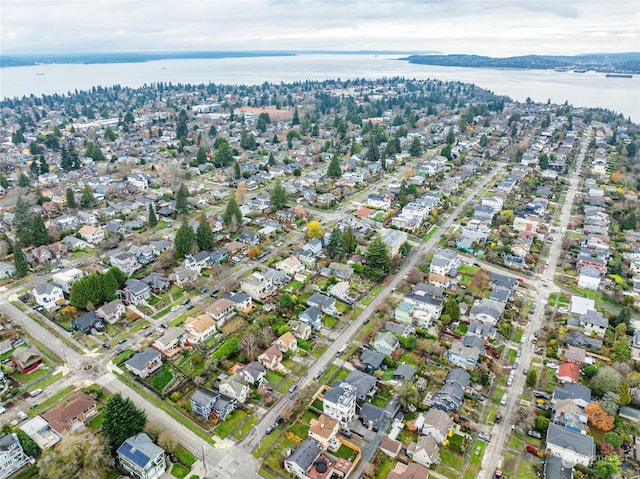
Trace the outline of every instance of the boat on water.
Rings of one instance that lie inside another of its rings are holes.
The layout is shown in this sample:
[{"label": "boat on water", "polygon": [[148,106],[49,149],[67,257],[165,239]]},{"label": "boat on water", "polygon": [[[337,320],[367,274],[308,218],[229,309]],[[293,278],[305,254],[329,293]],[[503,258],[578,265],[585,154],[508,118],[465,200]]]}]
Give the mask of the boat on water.
[{"label": "boat on water", "polygon": [[567,72],[569,69],[565,67],[558,67],[554,69],[554,71],[559,72]]},{"label": "boat on water", "polygon": [[585,69],[574,69],[573,72],[576,73],[586,73],[587,70]]},{"label": "boat on water", "polygon": [[34,74],[37,76],[42,76],[46,74],[47,73],[42,72],[38,72]]},{"label": "boat on water", "polygon": [[616,73],[607,73],[605,76],[608,78],[632,78],[633,76],[632,74]]}]

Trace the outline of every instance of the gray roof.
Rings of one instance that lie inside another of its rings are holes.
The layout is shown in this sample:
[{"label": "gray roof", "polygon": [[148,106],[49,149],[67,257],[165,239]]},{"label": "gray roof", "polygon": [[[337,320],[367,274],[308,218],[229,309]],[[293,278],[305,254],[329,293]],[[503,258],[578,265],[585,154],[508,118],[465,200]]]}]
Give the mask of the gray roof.
[{"label": "gray roof", "polygon": [[125,440],[122,445],[118,448],[117,453],[118,455],[126,458],[138,466],[139,468],[144,469],[147,464],[159,455],[164,453],[164,450],[155,444],[153,442],[147,434],[141,432]]},{"label": "gray roof", "polygon": [[147,363],[161,356],[160,352],[152,348],[148,348],[138,353],[137,353],[128,360],[127,360],[125,364],[135,369],[140,371],[145,369]]},{"label": "gray roof", "polygon": [[307,437],[291,454],[285,461],[288,462],[297,464],[302,470],[307,471],[313,464],[322,451],[317,440],[310,437]]},{"label": "gray roof", "polygon": [[556,387],[553,394],[554,400],[570,399],[575,400],[582,400],[588,404],[591,400],[591,390],[587,387],[579,383],[571,384],[565,384],[564,387]]},{"label": "gray roof", "polygon": [[377,381],[375,377],[360,371],[354,370],[348,376],[345,381],[350,384],[357,388],[357,394],[360,399],[363,399],[375,385]]},{"label": "gray roof", "polygon": [[361,408],[359,414],[361,421],[366,425],[372,423],[373,427],[377,430],[382,429],[386,421],[385,416],[385,411],[384,409],[370,403],[364,403]]},{"label": "gray roof", "polygon": [[61,289],[60,287],[52,283],[41,281],[34,283],[34,290],[35,288],[37,294],[41,295],[46,294],[50,294],[52,293],[54,289]]},{"label": "gray roof", "polygon": [[367,364],[375,369],[379,369],[385,359],[385,355],[382,353],[365,349],[361,355],[360,360],[363,364]]},{"label": "gray roof", "polygon": [[409,380],[412,380],[416,373],[416,370],[414,366],[406,364],[400,364],[397,368],[393,375],[394,377],[398,377]]},{"label": "gray roof", "polygon": [[191,398],[191,401],[202,405],[207,406],[211,403],[215,402],[219,398],[220,394],[216,392],[206,388],[198,388]]},{"label": "gray roof", "polygon": [[569,450],[574,451],[579,454],[593,458],[595,454],[595,445],[593,437],[576,432],[569,429],[553,423],[550,423],[547,432],[546,440],[548,444],[553,444],[559,447]]},{"label": "gray roof", "polygon": [[470,374],[462,368],[457,368],[450,371],[447,376],[445,382],[448,383],[455,383],[459,384],[463,388],[470,384]]},{"label": "gray roof", "polygon": [[565,464],[562,459],[556,456],[548,456],[545,463],[544,470],[544,479],[573,479],[573,469],[571,464]]}]

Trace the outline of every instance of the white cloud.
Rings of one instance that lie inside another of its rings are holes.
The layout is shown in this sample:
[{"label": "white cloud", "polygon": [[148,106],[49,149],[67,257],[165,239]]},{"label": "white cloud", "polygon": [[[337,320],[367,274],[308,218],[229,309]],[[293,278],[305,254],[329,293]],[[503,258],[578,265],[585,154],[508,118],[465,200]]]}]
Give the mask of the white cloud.
[{"label": "white cloud", "polygon": [[198,1],[194,0],[61,0],[2,0],[1,37],[2,53],[43,53],[202,50],[279,50],[316,49],[438,50],[447,53],[471,53],[499,56],[522,54],[572,54],[592,52],[640,51],[640,10],[635,1],[553,0],[532,1],[428,0],[421,1],[235,0]]}]

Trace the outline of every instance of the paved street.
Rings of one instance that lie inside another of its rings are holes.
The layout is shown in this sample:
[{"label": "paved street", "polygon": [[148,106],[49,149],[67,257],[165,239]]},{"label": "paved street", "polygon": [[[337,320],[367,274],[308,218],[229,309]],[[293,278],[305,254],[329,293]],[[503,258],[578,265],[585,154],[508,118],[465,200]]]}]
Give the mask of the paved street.
[{"label": "paved street", "polygon": [[[493,426],[491,433],[492,441],[486,445],[479,477],[487,479],[493,478],[495,469],[501,467],[511,432],[511,427],[515,422],[514,416],[520,404],[520,400],[524,387],[526,377],[521,373],[521,369],[528,368],[534,355],[535,346],[531,341],[535,332],[539,331],[542,325],[546,302],[545,298],[549,293],[560,291],[560,287],[554,286],[553,279],[562,247],[562,234],[558,233],[551,245],[548,260],[550,266],[542,271],[539,280],[526,281],[534,290],[536,309],[535,314],[531,315],[530,320],[524,329],[524,344],[515,346],[522,350],[522,354],[519,360],[520,368],[516,373],[512,385],[507,389],[508,399],[507,403],[502,409],[503,422]],[[581,148],[575,168],[569,180],[569,187],[559,220],[559,229],[565,228],[569,222],[573,203],[580,181],[579,175],[592,131],[588,128],[581,139]]]}]

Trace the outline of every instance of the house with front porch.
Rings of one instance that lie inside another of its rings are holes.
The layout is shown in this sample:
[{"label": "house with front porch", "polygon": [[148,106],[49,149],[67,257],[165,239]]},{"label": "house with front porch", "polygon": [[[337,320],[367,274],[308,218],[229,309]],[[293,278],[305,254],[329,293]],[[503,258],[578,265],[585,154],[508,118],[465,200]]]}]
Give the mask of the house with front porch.
[{"label": "house with front porch", "polygon": [[50,313],[58,309],[65,300],[63,291],[61,287],[53,283],[41,281],[35,283],[31,293],[36,303],[41,306]]},{"label": "house with front porch", "polygon": [[172,359],[181,353],[184,347],[184,343],[186,339],[186,333],[183,328],[173,327],[169,327],[162,336],[158,337],[153,343],[153,347],[159,351],[168,359]]}]

